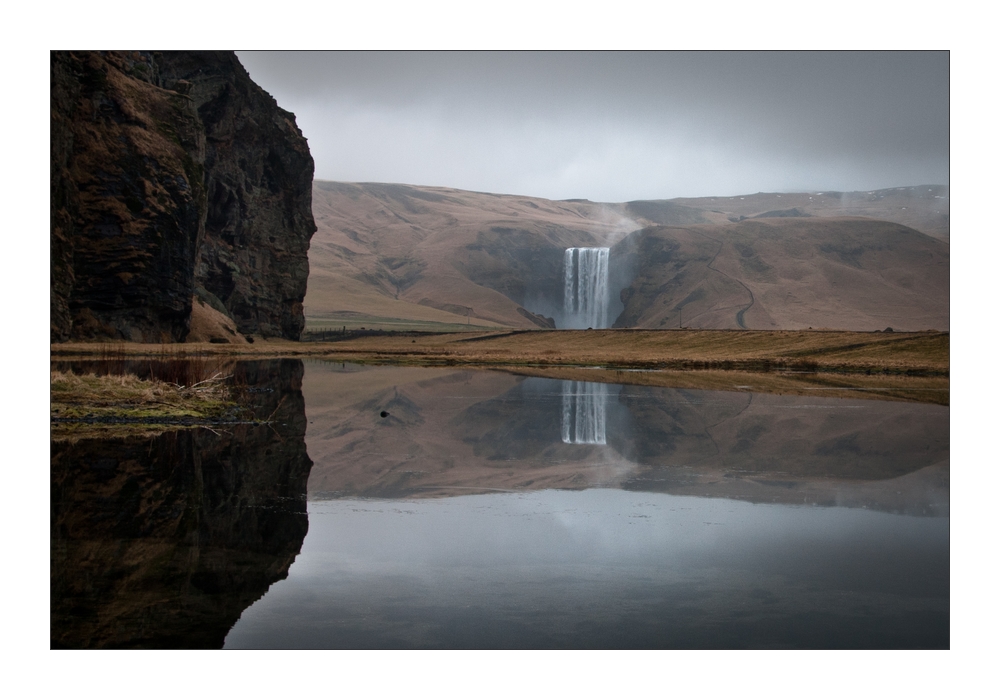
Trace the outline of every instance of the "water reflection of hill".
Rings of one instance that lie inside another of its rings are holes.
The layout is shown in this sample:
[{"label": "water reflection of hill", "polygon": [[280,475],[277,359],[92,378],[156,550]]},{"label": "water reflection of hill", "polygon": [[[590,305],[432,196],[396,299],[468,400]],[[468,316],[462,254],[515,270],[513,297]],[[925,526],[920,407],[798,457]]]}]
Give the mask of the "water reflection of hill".
[{"label": "water reflection of hill", "polygon": [[345,496],[398,497],[525,489],[609,487],[771,502],[840,504],[928,514],[948,512],[949,408],[923,404],[608,385],[606,406],[598,418],[606,445],[564,443],[567,392],[586,391],[591,402],[595,394],[581,382],[516,377],[500,373],[407,368],[375,368],[335,371],[331,365],[308,364],[305,390],[310,422],[306,440],[316,462],[308,488],[313,498]]},{"label": "water reflection of hill", "polygon": [[306,485],[311,464],[304,445],[305,415],[301,390],[302,362],[288,360],[247,363],[241,367],[263,410],[273,414],[271,426],[238,425],[215,431],[204,429],[168,432],[149,438],[53,442],[51,457],[51,638],[53,647],[220,648],[228,631],[246,607],[261,596],[274,581],[284,578],[302,543],[308,527],[305,504]]}]

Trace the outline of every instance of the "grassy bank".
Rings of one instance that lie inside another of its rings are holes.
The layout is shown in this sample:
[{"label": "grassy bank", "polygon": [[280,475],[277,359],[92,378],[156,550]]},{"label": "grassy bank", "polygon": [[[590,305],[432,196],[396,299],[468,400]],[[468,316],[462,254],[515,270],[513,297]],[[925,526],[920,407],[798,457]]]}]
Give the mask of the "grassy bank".
[{"label": "grassy bank", "polygon": [[950,405],[949,378],[940,376],[912,376],[897,374],[853,374],[796,372],[756,372],[727,370],[647,370],[597,369],[573,367],[507,367],[506,371],[526,376],[571,380],[707,391],[728,391],[805,396],[817,398],[862,399],[901,401]]},{"label": "grassy bank", "polygon": [[[567,367],[596,366],[608,369],[626,369],[762,371],[781,370],[859,374],[894,374],[947,377],[949,372],[949,334],[934,332],[910,333],[877,333],[834,331],[627,330],[611,329],[586,331],[553,331],[539,330],[429,334],[347,335],[335,342],[258,341],[251,345],[176,344],[168,345],[119,344],[113,347],[122,356],[147,356],[311,357],[325,357],[345,361],[376,362],[418,365],[461,365],[507,367]],[[108,353],[108,343],[68,343],[52,345],[52,357],[98,357]]]},{"label": "grassy bank", "polygon": [[166,426],[192,426],[240,420],[242,412],[223,377],[219,376],[188,386],[152,379],[141,379],[133,375],[83,375],[54,371],[51,375],[51,395],[50,412],[54,437],[79,437],[97,434],[104,436],[153,432]]}]

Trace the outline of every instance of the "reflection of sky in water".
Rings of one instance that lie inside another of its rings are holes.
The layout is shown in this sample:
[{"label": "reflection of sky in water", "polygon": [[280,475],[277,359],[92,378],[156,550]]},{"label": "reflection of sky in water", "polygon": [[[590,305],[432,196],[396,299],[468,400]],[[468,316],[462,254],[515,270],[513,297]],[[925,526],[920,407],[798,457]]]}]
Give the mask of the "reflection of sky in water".
[{"label": "reflection of sky in water", "polygon": [[948,520],[883,514],[860,509],[790,507],[611,490],[549,491],[518,494],[498,494],[418,501],[348,500],[310,503],[310,530],[289,575],[246,611],[226,639],[228,647],[742,647],[877,647],[948,646]]},{"label": "reflection of sky in water", "polygon": [[[739,648],[744,647],[882,648],[948,646],[948,407],[916,404],[631,386],[465,372],[446,375],[380,368],[350,400],[340,400],[331,381],[324,396],[305,381],[307,402],[334,407],[311,415],[307,443],[314,462],[310,488],[310,501],[310,531],[288,576],[245,612],[226,640],[229,647]],[[387,405],[393,421],[374,418]],[[945,516],[917,518],[903,513]]]}]

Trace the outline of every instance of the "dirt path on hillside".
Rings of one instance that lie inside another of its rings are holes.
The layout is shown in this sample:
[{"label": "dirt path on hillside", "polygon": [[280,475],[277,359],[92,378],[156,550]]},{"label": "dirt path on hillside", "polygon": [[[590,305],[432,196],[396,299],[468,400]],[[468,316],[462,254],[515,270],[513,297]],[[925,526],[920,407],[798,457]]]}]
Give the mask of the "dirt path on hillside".
[{"label": "dirt path on hillside", "polygon": [[719,249],[707,265],[707,268],[720,274],[738,283],[747,291],[750,296],[750,303],[745,307],[736,313],[736,321],[740,329],[748,330],[744,320],[744,314],[755,304],[755,298],[752,291],[748,286],[741,281],[712,266],[716,259],[721,252],[725,243],[699,232],[695,232],[708,239],[719,244]]}]

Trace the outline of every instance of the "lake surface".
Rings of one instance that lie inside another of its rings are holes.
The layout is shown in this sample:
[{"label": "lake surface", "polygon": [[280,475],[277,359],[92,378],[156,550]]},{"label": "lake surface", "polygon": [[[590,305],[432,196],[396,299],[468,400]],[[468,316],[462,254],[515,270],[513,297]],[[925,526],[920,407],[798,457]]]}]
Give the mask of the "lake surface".
[{"label": "lake surface", "polygon": [[364,367],[338,363],[286,361],[243,363],[272,425],[169,432],[155,437],[53,442],[52,646],[85,647],[363,648],[948,648],[949,639],[949,408],[931,404],[763,394],[751,390],[697,391],[523,377],[505,373],[437,368]]}]

